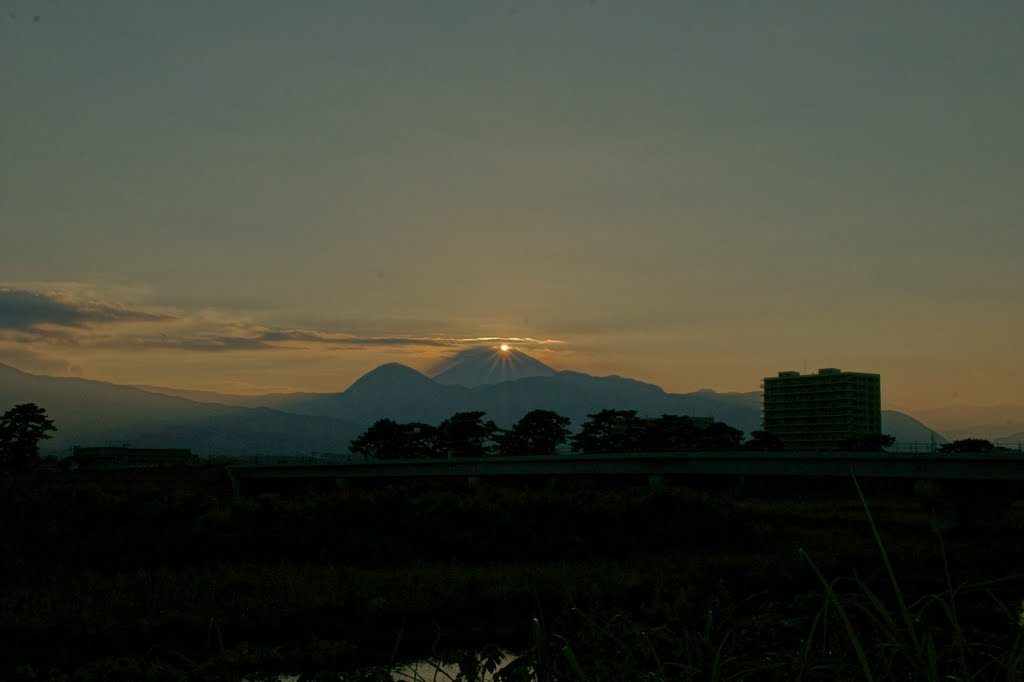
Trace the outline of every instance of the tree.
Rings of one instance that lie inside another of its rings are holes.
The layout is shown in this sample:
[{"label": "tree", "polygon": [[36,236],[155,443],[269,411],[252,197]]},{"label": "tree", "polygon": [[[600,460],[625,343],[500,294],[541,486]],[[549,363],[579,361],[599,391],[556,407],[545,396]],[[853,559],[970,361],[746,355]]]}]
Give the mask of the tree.
[{"label": "tree", "polygon": [[436,455],[443,458],[468,457],[475,457],[492,454],[496,451],[500,435],[503,431],[492,421],[483,419],[485,413],[481,411],[457,413],[445,420],[437,427],[434,440]]},{"label": "tree", "polygon": [[743,431],[722,422],[715,421],[705,428],[698,431],[698,449],[703,450],[730,451],[740,450],[743,437]]},{"label": "tree", "polygon": [[662,416],[645,422],[642,443],[642,449],[650,451],[677,452],[695,450],[700,438],[698,432],[699,428],[692,418],[687,416],[662,414]]},{"label": "tree", "polygon": [[11,470],[25,470],[33,468],[39,464],[40,460],[37,442],[51,437],[48,432],[55,432],[56,428],[44,409],[33,403],[18,404],[0,416],[0,468]]},{"label": "tree", "polygon": [[589,414],[579,433],[572,437],[572,446],[574,451],[588,454],[616,452],[636,452],[642,448],[645,429],[645,421],[638,417],[636,410],[618,410],[606,409],[594,414]]},{"label": "tree", "polygon": [[405,453],[405,457],[409,459],[432,458],[438,456],[435,449],[436,427],[425,423],[417,422],[401,424],[402,430],[402,445]]},{"label": "tree", "polygon": [[747,450],[762,451],[782,451],[786,449],[784,444],[779,437],[771,433],[761,430],[756,430],[751,432],[750,439],[742,444],[743,449]]},{"label": "tree", "polygon": [[950,453],[961,453],[990,452],[996,450],[996,446],[988,440],[975,438],[967,438],[944,444],[939,447],[939,452]]},{"label": "tree", "polygon": [[352,453],[376,459],[395,459],[401,457],[398,447],[400,424],[388,418],[378,420],[357,438],[351,441],[349,449]]},{"label": "tree", "polygon": [[566,442],[570,432],[568,428],[571,420],[552,411],[538,409],[525,414],[511,429],[502,435],[499,446],[502,455],[554,455],[558,446]]},{"label": "tree", "polygon": [[415,459],[433,456],[434,427],[420,423],[401,424],[387,418],[377,421],[355,440],[351,441],[350,451],[370,458],[386,460],[393,459]]}]

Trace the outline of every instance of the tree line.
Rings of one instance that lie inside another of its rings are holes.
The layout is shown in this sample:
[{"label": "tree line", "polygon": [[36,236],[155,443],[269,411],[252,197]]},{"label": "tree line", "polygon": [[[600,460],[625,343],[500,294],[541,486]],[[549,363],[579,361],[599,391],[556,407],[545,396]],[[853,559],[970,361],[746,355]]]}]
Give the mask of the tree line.
[{"label": "tree line", "polygon": [[[607,409],[588,415],[578,434],[571,434],[569,427],[571,420],[552,411],[539,409],[529,412],[509,429],[500,428],[481,411],[459,412],[435,426],[420,422],[400,423],[388,418],[378,420],[356,439],[351,442],[350,451],[355,454],[380,460],[472,457],[487,456],[554,455],[568,445],[574,454],[649,452],[733,451],[742,450],[764,452],[783,451],[787,449],[780,437],[762,430],[755,430],[744,440],[744,432],[723,422],[699,420],[686,416],[664,414],[656,418],[643,418],[634,410]],[[837,446],[840,452],[881,452],[895,444],[894,436],[882,434],[864,434],[845,439]],[[944,444],[937,449],[942,453],[1005,451],[1009,450],[984,439],[969,438]]]},{"label": "tree line", "polygon": [[527,413],[509,429],[501,429],[481,411],[459,412],[435,426],[419,422],[402,423],[386,418],[377,421],[350,444],[350,452],[375,459],[450,458],[484,456],[553,455],[568,444],[574,453],[716,451],[748,449],[761,451],[782,450],[784,445],[777,437],[762,431],[754,431],[745,442],[742,431],[722,422],[705,423],[686,416],[666,414],[656,418],[642,418],[633,410],[606,409],[589,415],[578,434],[570,434],[570,419],[549,410],[538,409]]},{"label": "tree line", "polygon": [[[458,412],[436,426],[420,422],[400,423],[388,418],[378,420],[349,445],[352,453],[380,460],[433,458],[438,459],[485,456],[554,455],[568,443],[573,453],[724,451],[746,450],[761,451],[781,451],[786,449],[782,441],[771,433],[755,429],[745,441],[743,432],[723,422],[698,420],[685,416],[664,414],[656,418],[642,418],[633,410],[607,409],[588,415],[579,433],[571,434],[569,418],[548,410],[537,409],[526,414],[509,429],[500,428],[481,411]],[[38,444],[57,430],[45,410],[34,403],[17,404],[0,416],[0,471],[24,471],[36,468],[41,462]],[[845,451],[881,451],[895,443],[891,435],[869,434],[845,440],[839,447]],[[941,445],[939,451],[945,453],[1008,451],[984,439],[968,438]]]}]

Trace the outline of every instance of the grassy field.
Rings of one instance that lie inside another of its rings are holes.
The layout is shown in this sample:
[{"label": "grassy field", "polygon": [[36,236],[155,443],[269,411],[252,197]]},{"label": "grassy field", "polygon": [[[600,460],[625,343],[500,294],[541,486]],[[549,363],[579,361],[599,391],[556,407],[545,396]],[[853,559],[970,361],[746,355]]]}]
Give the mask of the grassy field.
[{"label": "grassy field", "polygon": [[173,471],[41,474],[0,478],[0,679],[236,679],[285,672],[330,679],[389,679],[387,668],[413,659],[461,660],[468,679],[496,665],[508,651],[519,657],[503,670],[504,679],[596,680],[785,679],[1020,679],[1024,510],[1018,503],[999,524],[936,534],[928,507],[913,497],[909,483],[868,484],[861,499],[852,481],[754,483],[741,487],[715,480],[704,489],[566,485],[553,489],[421,485],[345,491],[311,496],[234,498],[224,472],[214,467]]}]

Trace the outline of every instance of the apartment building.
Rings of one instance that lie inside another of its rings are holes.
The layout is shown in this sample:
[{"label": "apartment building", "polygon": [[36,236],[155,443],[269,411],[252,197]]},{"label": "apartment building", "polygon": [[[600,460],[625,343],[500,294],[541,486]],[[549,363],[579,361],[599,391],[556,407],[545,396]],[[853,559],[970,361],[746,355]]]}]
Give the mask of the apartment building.
[{"label": "apartment building", "polygon": [[832,451],[841,449],[841,445],[846,439],[881,434],[880,375],[856,372],[844,372],[836,368],[825,368],[812,375],[791,371],[779,372],[777,377],[768,377],[763,380],[763,420],[764,430],[780,438],[788,449],[798,451]]}]

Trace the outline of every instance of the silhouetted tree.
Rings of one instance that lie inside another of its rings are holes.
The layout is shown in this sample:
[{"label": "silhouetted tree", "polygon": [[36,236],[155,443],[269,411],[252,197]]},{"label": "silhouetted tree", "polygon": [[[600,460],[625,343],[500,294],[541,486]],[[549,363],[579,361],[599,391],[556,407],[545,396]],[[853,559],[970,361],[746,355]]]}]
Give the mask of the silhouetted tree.
[{"label": "silhouetted tree", "polygon": [[685,416],[664,414],[656,419],[645,420],[643,430],[641,449],[649,451],[678,452],[695,450],[700,439],[699,433],[700,429],[691,417]]},{"label": "silhouetted tree", "polygon": [[883,451],[885,447],[890,447],[895,444],[895,439],[892,435],[878,434],[864,434],[845,439],[839,443],[839,450],[851,452],[879,452]]},{"label": "silhouetted tree", "polygon": [[25,470],[33,468],[39,464],[38,441],[52,437],[47,433],[56,431],[54,424],[47,416],[44,409],[33,403],[18,404],[0,416],[0,468],[11,470]]},{"label": "silhouetted tree", "polygon": [[743,449],[747,450],[762,451],[782,451],[786,449],[785,445],[778,436],[762,430],[754,430],[751,434],[749,439],[742,444]]},{"label": "silhouetted tree", "polygon": [[355,440],[351,441],[350,452],[377,459],[413,459],[433,456],[433,444],[435,429],[430,425],[419,423],[401,424],[386,418],[377,421]]},{"label": "silhouetted tree", "polygon": [[436,435],[436,427],[425,423],[417,422],[402,424],[403,445],[407,458],[412,459],[436,457],[435,443]]},{"label": "silhouetted tree", "polygon": [[434,441],[437,456],[444,458],[484,456],[495,453],[502,430],[492,421],[483,419],[485,413],[481,411],[457,413],[442,422],[437,428]]},{"label": "silhouetted tree", "polygon": [[996,445],[985,439],[971,438],[967,438],[944,444],[939,447],[939,452],[950,453],[991,452],[997,449]]},{"label": "silhouetted tree", "polygon": [[637,416],[637,410],[616,410],[606,409],[594,414],[589,414],[579,433],[571,438],[573,451],[584,453],[635,452],[642,448],[645,429],[645,421]]},{"label": "silhouetted tree", "polygon": [[378,420],[357,438],[351,441],[349,449],[353,453],[376,459],[393,459],[400,458],[399,441],[400,424],[388,418]]},{"label": "silhouetted tree", "polygon": [[705,428],[698,430],[698,450],[734,451],[740,450],[743,437],[743,431],[722,422],[716,421]]},{"label": "silhouetted tree", "polygon": [[500,440],[500,452],[504,455],[554,455],[558,446],[566,442],[570,433],[569,429],[570,419],[548,410],[533,410],[525,415],[508,431],[503,434]]}]

